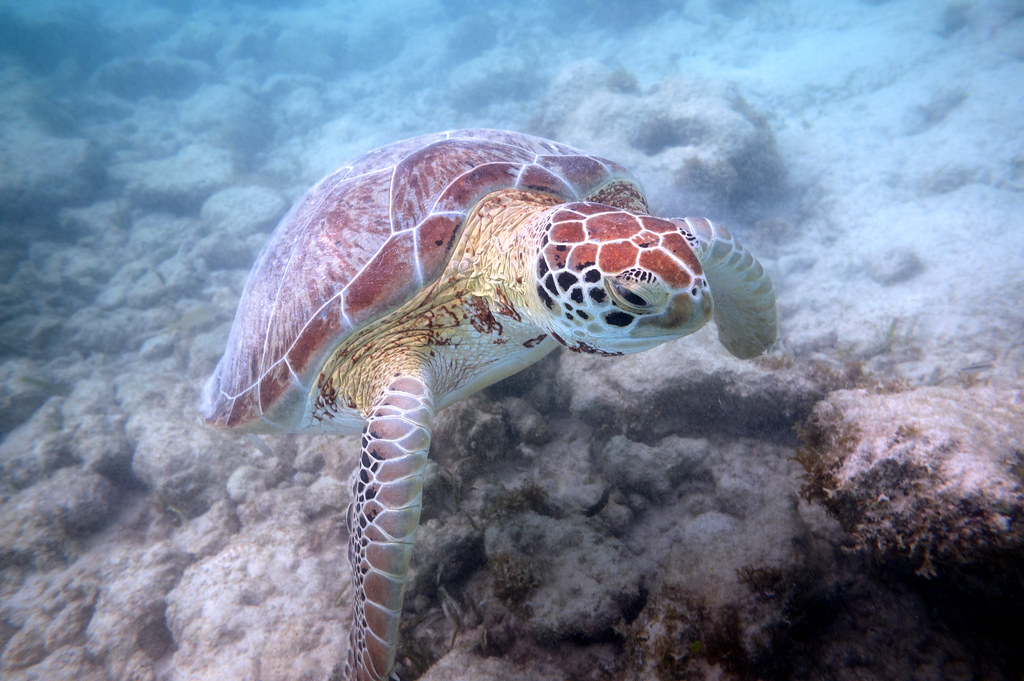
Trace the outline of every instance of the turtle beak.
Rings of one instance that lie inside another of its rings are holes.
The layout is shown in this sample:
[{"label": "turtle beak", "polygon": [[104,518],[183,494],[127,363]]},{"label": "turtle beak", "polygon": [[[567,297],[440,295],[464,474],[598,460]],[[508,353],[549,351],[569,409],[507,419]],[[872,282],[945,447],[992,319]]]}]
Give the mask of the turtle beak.
[{"label": "turtle beak", "polygon": [[676,337],[688,335],[700,329],[711,319],[713,307],[712,297],[707,290],[698,290],[696,296],[688,291],[678,293],[671,298],[664,312],[639,318],[633,335],[645,337],[668,336]]}]

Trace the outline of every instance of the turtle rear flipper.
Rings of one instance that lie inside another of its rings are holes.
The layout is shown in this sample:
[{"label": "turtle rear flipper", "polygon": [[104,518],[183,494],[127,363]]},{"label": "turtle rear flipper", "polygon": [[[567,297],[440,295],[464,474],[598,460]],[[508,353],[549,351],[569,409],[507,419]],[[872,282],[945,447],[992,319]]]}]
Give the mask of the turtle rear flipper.
[{"label": "turtle rear flipper", "polygon": [[760,264],[729,231],[703,218],[681,218],[672,221],[696,240],[695,248],[709,284],[713,300],[713,317],[718,330],[719,340],[728,351],[738,358],[746,359],[761,355],[777,339],[777,321],[774,291],[770,280]]}]

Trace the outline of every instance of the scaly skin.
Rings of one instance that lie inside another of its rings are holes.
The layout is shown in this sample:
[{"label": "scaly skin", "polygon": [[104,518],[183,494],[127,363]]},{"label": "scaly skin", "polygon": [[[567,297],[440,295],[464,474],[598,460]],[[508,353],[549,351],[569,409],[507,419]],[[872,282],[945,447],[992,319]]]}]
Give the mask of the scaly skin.
[{"label": "scaly skin", "polygon": [[354,595],[354,616],[346,677],[360,681],[379,681],[387,678],[394,665],[399,624],[410,558],[420,517],[424,467],[430,443],[430,431],[434,412],[429,388],[420,377],[406,376],[395,379],[381,395],[368,416],[362,439],[359,473],[353,492],[354,499],[348,510],[349,549]]},{"label": "scaly skin", "polygon": [[357,681],[381,681],[388,678],[394,666],[398,631],[410,557],[422,507],[423,470],[429,448],[435,400],[448,402],[526,366],[556,347],[554,342],[530,342],[538,336],[537,327],[521,316],[529,307],[529,291],[518,272],[523,272],[531,249],[522,242],[539,243],[543,225],[538,218],[552,203],[507,191],[480,204],[474,212],[443,276],[386,319],[356,334],[344,344],[326,366],[322,385],[330,387],[323,405],[336,404],[340,398],[366,412],[357,480],[347,518],[355,609],[345,678]]},{"label": "scaly skin", "polygon": [[712,316],[711,298],[698,255],[707,253],[716,234],[709,222],[696,231],[684,220],[673,222],[591,202],[560,204],[552,197],[505,189],[486,196],[471,212],[444,274],[391,314],[347,338],[326,364],[318,384],[314,418],[329,419],[338,408],[358,409],[366,418],[357,480],[348,516],[355,610],[346,678],[361,681],[384,681],[392,674],[409,561],[420,516],[423,476],[435,410],[529,365],[562,343],[574,351],[612,355],[643,350],[698,329]]},{"label": "scaly skin", "polygon": [[501,130],[455,130],[406,140],[363,154],[320,181],[286,215],[259,255],[242,296],[225,352],[203,390],[200,413],[210,425],[259,432],[363,432],[359,476],[348,517],[356,612],[346,679],[382,681],[392,674],[409,558],[420,516],[423,470],[435,410],[531,364],[562,343],[572,351],[608,355],[638,352],[699,329],[713,313],[722,343],[738,358],[762,353],[776,335],[774,293],[761,267],[726,231],[699,217],[668,220],[652,217],[640,188],[625,167],[551,141]]},{"label": "scaly skin", "polygon": [[544,316],[532,286],[531,268],[545,227],[541,216],[556,200],[508,189],[488,196],[473,211],[443,275],[385,318],[351,335],[325,364],[319,382],[320,400],[313,418],[329,418],[332,404],[354,408],[367,415],[394,375],[430,375],[438,409],[534,362],[558,346],[550,340],[533,342],[543,332],[535,320]]}]

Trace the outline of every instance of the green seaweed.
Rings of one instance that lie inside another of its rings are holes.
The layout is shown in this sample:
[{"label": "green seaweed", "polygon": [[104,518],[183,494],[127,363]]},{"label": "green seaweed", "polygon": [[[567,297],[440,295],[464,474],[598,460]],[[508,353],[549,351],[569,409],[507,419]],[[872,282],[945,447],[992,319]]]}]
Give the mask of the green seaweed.
[{"label": "green seaweed", "polygon": [[860,430],[856,425],[846,422],[837,408],[815,410],[809,419],[794,426],[801,444],[797,447],[795,459],[804,469],[806,474],[800,493],[806,500],[823,502],[830,498],[832,493],[838,486],[836,476],[844,460],[856,448],[861,436]]},{"label": "green seaweed", "polygon": [[736,572],[738,581],[746,586],[761,599],[767,600],[777,597],[783,590],[785,585],[782,572],[778,568],[769,566],[757,567],[750,565],[737,568]]},{"label": "green seaweed", "polygon": [[481,514],[486,519],[506,518],[526,512],[533,512],[551,517],[555,516],[554,510],[550,505],[547,493],[534,480],[530,480],[510,489],[498,484],[498,491],[485,505]]},{"label": "green seaweed", "polygon": [[439,501],[455,513],[461,514],[470,524],[474,530],[480,530],[480,525],[464,504],[474,485],[457,472],[439,466],[437,475],[436,482],[442,489],[437,490]]},{"label": "green seaweed", "polygon": [[533,561],[521,555],[507,552],[499,552],[489,558],[488,566],[494,580],[494,590],[496,595],[510,604],[520,604],[531,590],[540,585],[539,568]]},{"label": "green seaweed", "polygon": [[[653,671],[655,678],[666,681],[682,679],[699,679],[701,670],[692,663],[701,657],[706,657],[708,652],[707,636],[712,628],[709,609],[701,600],[675,585],[662,586],[649,600],[647,604],[635,620],[629,623],[621,622],[614,628],[623,641],[623,655],[631,669]],[[648,673],[642,678],[650,678]]]},{"label": "green seaweed", "polygon": [[[807,362],[806,377],[826,392],[848,389],[864,389],[874,393],[903,392],[912,386],[904,377],[894,377],[893,365],[902,360],[919,356],[921,352],[919,345],[915,343],[916,324],[901,317],[894,317],[880,333],[879,338],[863,347],[856,343],[837,347],[835,355],[827,359],[812,359]],[[775,368],[766,363],[766,368]]]},{"label": "green seaweed", "polygon": [[23,375],[18,377],[18,380],[28,385],[38,389],[43,393],[50,396],[68,396],[71,392],[72,386],[67,382],[36,376]]},{"label": "green seaweed", "polygon": [[793,368],[796,364],[796,360],[794,354],[789,351],[771,351],[766,354],[754,358],[753,361],[756,365],[766,370],[776,371]]},{"label": "green seaweed", "polygon": [[1020,484],[1024,485],[1024,450],[1020,449],[1015,449],[1011,456],[1010,469],[1011,474],[1016,477]]},{"label": "green seaweed", "polygon": [[889,325],[875,354],[877,355],[890,353],[896,345],[898,340],[897,330],[900,323],[900,317],[894,317]]}]

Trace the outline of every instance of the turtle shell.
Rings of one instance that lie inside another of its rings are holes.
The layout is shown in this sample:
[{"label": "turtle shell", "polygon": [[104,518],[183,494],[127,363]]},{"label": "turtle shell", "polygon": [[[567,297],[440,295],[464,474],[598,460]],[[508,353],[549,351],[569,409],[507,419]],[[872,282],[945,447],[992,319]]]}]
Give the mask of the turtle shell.
[{"label": "turtle shell", "polygon": [[309,425],[307,404],[324,363],[349,334],[394,310],[443,272],[470,209],[487,193],[509,187],[548,194],[567,201],[594,200],[646,212],[646,201],[632,176],[619,165],[548,140],[514,132],[478,129],[444,132],[412,138],[367,153],[341,167],[309,190],[282,219],[257,258],[241,297],[225,353],[205,387],[200,412],[213,425],[272,431],[298,431]]}]

